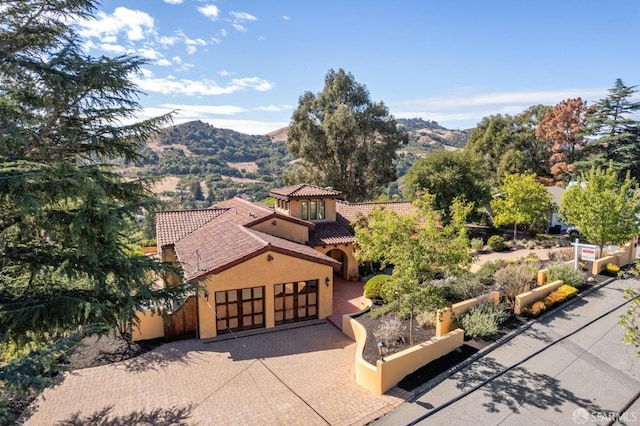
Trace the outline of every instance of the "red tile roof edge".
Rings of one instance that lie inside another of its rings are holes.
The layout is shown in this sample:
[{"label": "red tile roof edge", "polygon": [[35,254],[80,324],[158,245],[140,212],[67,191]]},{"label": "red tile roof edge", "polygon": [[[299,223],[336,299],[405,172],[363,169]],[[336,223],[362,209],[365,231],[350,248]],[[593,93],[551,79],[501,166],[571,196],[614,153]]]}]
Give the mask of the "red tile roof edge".
[{"label": "red tile roof edge", "polygon": [[281,219],[290,222],[302,225],[312,229],[315,227],[315,224],[295,217],[285,215],[275,212],[271,214],[257,219],[244,225],[249,228],[265,221],[275,218]]}]

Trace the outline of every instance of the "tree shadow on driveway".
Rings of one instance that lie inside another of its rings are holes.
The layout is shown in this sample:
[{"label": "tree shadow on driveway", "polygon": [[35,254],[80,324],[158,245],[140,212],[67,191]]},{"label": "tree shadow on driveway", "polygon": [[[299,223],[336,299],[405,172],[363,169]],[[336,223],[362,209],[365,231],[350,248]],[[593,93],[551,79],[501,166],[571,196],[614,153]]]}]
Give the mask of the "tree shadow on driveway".
[{"label": "tree shadow on driveway", "polygon": [[[500,412],[500,406],[506,406],[506,409],[516,414],[520,414],[520,407],[530,406],[545,410],[553,409],[557,412],[561,412],[560,407],[566,403],[576,404],[589,412],[603,412],[602,408],[589,399],[579,397],[570,390],[563,387],[559,380],[549,375],[530,371],[519,365],[500,377],[485,384],[476,392],[481,392],[487,401],[481,404],[491,413]],[[474,363],[473,367],[466,370],[462,373],[456,387],[463,392],[468,390],[497,373],[508,368],[491,358],[484,358]]]}]

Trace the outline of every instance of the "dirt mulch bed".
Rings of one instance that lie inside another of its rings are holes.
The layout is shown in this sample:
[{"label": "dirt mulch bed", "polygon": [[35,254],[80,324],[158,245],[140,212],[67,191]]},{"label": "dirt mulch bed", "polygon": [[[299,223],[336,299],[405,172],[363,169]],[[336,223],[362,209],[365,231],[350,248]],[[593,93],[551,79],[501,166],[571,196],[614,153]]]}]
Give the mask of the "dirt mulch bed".
[{"label": "dirt mulch bed", "polygon": [[98,366],[126,360],[140,355],[159,346],[163,343],[163,338],[129,343],[120,336],[114,333],[110,333],[102,337],[94,336],[90,336],[83,339],[70,357],[68,365],[70,369],[74,370]]}]

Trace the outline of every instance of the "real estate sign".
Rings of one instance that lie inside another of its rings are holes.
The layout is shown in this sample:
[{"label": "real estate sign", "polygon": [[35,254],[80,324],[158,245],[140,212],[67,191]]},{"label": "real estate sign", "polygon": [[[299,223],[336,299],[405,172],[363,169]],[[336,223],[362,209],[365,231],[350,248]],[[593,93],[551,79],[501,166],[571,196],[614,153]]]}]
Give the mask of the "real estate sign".
[{"label": "real estate sign", "polygon": [[596,259],[596,250],[595,248],[587,247],[582,247],[581,250],[581,259],[585,261],[595,261]]}]

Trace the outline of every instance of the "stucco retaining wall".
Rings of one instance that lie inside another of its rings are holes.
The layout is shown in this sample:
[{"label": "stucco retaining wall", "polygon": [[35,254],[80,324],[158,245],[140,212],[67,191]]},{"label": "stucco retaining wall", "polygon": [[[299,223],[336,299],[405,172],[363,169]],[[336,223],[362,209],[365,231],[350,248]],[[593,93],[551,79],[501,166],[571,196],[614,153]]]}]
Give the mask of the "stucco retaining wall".
[{"label": "stucco retaining wall", "polygon": [[498,305],[500,296],[498,291],[494,291],[477,297],[453,304],[450,309],[439,310],[437,314],[436,327],[436,337],[443,336],[451,331],[454,318],[465,313],[474,306],[484,302],[492,302]]},{"label": "stucco retaining wall", "polygon": [[522,313],[523,309],[537,301],[542,299],[557,289],[564,284],[562,280],[558,280],[538,287],[527,292],[517,295],[515,299],[514,313],[518,315]]},{"label": "stucco retaining wall", "polygon": [[132,340],[137,341],[164,337],[164,321],[162,315],[157,314],[153,314],[149,311],[144,311],[142,312],[137,312],[136,315],[139,320],[139,324],[134,326],[132,332]]}]

